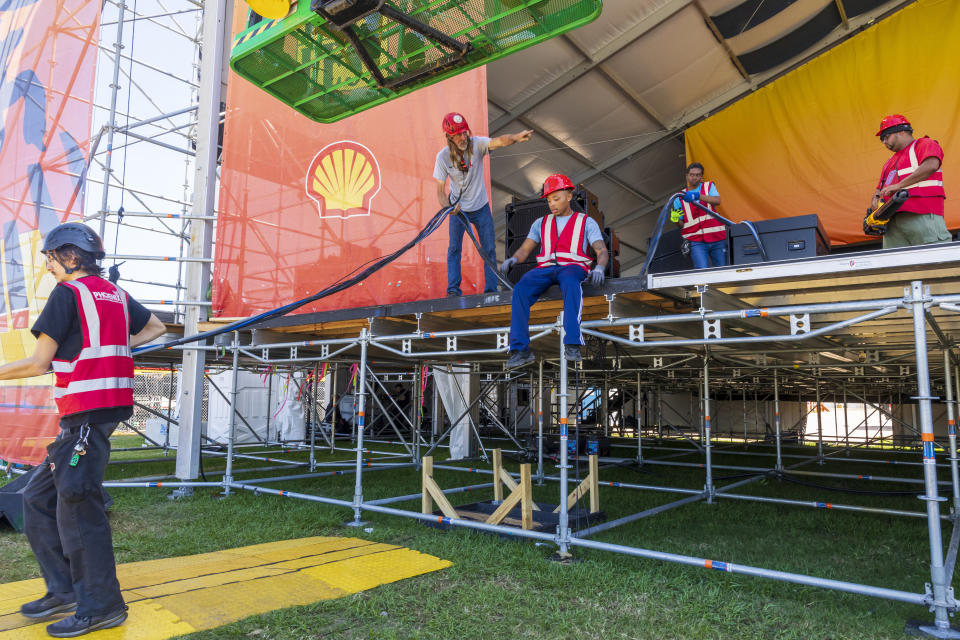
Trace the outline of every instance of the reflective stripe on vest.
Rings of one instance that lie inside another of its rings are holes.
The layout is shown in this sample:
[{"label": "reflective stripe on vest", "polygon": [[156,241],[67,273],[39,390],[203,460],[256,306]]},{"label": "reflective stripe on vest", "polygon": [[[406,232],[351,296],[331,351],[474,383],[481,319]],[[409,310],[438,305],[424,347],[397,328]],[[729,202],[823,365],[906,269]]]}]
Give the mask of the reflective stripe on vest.
[{"label": "reflective stripe on vest", "polygon": [[[681,199],[681,203],[684,213],[684,224],[681,230],[681,235],[689,241],[704,242],[714,242],[724,240],[726,236],[726,230],[724,225],[705,212],[691,204]],[[710,190],[713,185],[711,181],[705,181],[700,184],[699,190],[701,197],[710,195]],[[712,211],[717,211],[715,207],[702,201],[701,204]]]},{"label": "reflective stripe on vest", "polygon": [[583,247],[586,230],[587,215],[574,211],[572,220],[567,222],[561,234],[554,240],[556,227],[555,214],[544,216],[541,226],[541,249],[536,258],[538,268],[556,265],[561,266],[575,264],[589,271],[589,263],[593,260],[584,252]]},{"label": "reflective stripe on vest", "polygon": [[59,359],[52,362],[56,379],[54,396],[61,416],[107,408],[129,406],[133,405],[134,366],[129,343],[129,314],[126,292],[100,277],[89,277],[62,283],[71,290],[77,301],[83,340],[80,353],[71,361]]},{"label": "reflective stripe on vest", "polygon": [[[924,197],[945,197],[945,192],[943,188],[942,171],[939,169],[926,179],[906,188],[909,192],[911,196]],[[898,168],[896,171],[897,177],[907,176],[913,173],[919,168],[919,164],[915,148],[918,140],[914,140],[908,149],[907,157],[909,162],[909,166],[904,168]]]}]

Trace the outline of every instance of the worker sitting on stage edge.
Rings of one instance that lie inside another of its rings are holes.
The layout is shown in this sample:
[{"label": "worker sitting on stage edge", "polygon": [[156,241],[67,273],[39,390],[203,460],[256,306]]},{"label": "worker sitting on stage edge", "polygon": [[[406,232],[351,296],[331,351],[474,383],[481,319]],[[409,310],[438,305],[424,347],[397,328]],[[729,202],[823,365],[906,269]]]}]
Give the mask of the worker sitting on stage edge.
[{"label": "worker sitting on stage edge", "polygon": [[[529,322],[531,306],[552,284],[559,285],[563,299],[564,357],[572,362],[582,360],[579,347],[583,342],[580,327],[582,307],[581,283],[589,273],[591,283],[596,286],[603,284],[608,255],[598,224],[584,213],[574,212],[570,206],[574,186],[567,176],[556,174],[548,177],[543,186],[543,197],[547,200],[551,214],[536,219],[520,248],[499,267],[504,274],[513,266],[524,261],[538,244],[542,247],[536,258],[538,267],[523,275],[514,288],[512,298],[509,368],[519,367],[535,360],[529,349]],[[589,266],[592,260],[587,253],[588,246],[592,247],[597,255],[596,266],[591,270]]]},{"label": "worker sitting on stage edge", "polygon": [[704,169],[703,165],[695,162],[688,165],[685,176],[686,189],[682,197],[675,198],[671,214],[671,221],[681,225],[681,235],[690,245],[690,256],[695,269],[724,266],[728,266],[727,251],[727,234],[724,224],[693,204],[695,201],[715,212],[721,201],[715,182],[703,181]]},{"label": "worker sitting on stage edge", "polygon": [[914,140],[912,127],[904,116],[895,114],[883,118],[877,135],[885,146],[895,154],[885,162],[870,208],[876,209],[881,200],[885,200],[901,189],[907,189],[909,196],[886,226],[886,230],[883,236],[883,249],[949,241],[951,236],[946,227],[944,217],[944,206],[945,194],[941,169],[943,150],[937,142],[926,136]]}]

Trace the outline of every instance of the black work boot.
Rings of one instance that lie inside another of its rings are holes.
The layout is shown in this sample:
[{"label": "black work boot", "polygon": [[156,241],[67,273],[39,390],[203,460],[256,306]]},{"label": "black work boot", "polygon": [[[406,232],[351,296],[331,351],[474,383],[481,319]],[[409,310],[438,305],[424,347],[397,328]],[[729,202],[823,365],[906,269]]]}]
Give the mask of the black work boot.
[{"label": "black work boot", "polygon": [[20,607],[20,611],[23,616],[34,619],[46,618],[55,614],[73,611],[77,608],[77,603],[75,597],[71,595],[65,597],[47,592],[49,593],[39,599],[26,603]]},{"label": "black work boot", "polygon": [[48,635],[59,638],[70,638],[80,636],[97,630],[111,628],[121,625],[127,618],[127,606],[124,605],[118,609],[106,615],[100,616],[85,616],[79,617],[75,615],[68,617],[47,626]]},{"label": "black work boot", "polygon": [[520,351],[512,351],[506,365],[507,369],[512,369],[524,366],[534,361],[536,356],[528,349]]},{"label": "black work boot", "polygon": [[564,345],[564,356],[567,361],[578,362],[582,360],[581,354],[579,346],[575,345]]}]

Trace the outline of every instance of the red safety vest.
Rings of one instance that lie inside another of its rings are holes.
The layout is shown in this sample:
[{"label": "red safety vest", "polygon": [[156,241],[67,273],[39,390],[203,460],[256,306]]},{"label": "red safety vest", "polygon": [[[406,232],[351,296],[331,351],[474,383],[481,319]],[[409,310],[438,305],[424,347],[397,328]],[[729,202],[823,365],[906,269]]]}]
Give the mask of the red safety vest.
[{"label": "red safety vest", "polygon": [[54,394],[60,415],[65,416],[88,411],[133,405],[134,366],[129,343],[129,316],[127,295],[123,290],[106,280],[96,276],[86,276],[77,280],[60,283],[72,291],[76,298],[83,338],[81,352],[72,360],[53,359],[52,364],[56,379]]},{"label": "red safety vest", "polygon": [[[884,185],[893,184],[903,179],[917,170],[922,159],[917,158],[916,145],[922,138],[914,140],[906,150],[902,150],[890,158],[884,167],[882,179]],[[926,179],[907,188],[910,198],[899,208],[907,213],[912,211],[911,205],[920,204],[920,211],[928,209],[913,198],[923,198],[934,197],[945,198],[942,171],[938,169]],[[938,215],[944,216],[941,203],[939,212],[933,211]],[[890,174],[895,171],[895,175]]]},{"label": "red safety vest", "polygon": [[572,212],[572,220],[567,222],[558,237],[556,231],[555,214],[548,214],[542,218],[541,227],[541,249],[536,258],[538,267],[577,265],[588,271],[592,259],[584,252],[583,247],[586,231],[587,215],[583,213]]},{"label": "red safety vest", "polygon": [[[722,223],[715,219],[699,208],[681,199],[684,215],[681,233],[684,238],[690,241],[703,242],[714,242],[724,240],[727,236],[725,227]],[[713,183],[705,181],[700,184],[700,196],[708,196]],[[712,211],[718,211],[713,205],[701,201],[701,204]]]}]

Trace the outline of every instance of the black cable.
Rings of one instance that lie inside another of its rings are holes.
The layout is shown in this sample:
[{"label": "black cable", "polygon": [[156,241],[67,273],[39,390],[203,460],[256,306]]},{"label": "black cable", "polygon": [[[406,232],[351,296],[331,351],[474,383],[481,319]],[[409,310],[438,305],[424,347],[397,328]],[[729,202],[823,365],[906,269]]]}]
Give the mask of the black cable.
[{"label": "black cable", "polygon": [[830,491],[860,495],[889,496],[915,496],[920,494],[916,491],[888,491],[862,490],[818,484],[799,480],[781,472],[776,477],[798,485]]},{"label": "black cable", "polygon": [[475,235],[469,220],[462,210],[456,214],[461,218],[466,228],[467,233],[475,246],[482,260],[488,267],[492,269],[498,281],[502,284],[509,290],[513,291],[513,285],[500,272],[498,266],[495,261],[491,260],[484,252],[478,240]]},{"label": "black cable", "polygon": [[139,354],[198,341],[251,326],[289,313],[305,305],[349,288],[362,281],[394,261],[434,232],[454,208],[455,204],[439,210],[421,231],[410,241],[398,250],[381,258],[355,276],[349,277],[361,267],[357,268],[328,287],[307,297],[269,311],[237,321],[216,329],[181,338],[161,344],[142,347],[132,350]]}]

